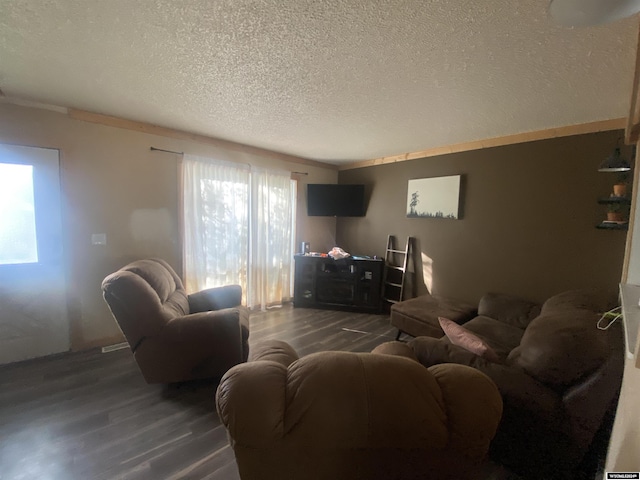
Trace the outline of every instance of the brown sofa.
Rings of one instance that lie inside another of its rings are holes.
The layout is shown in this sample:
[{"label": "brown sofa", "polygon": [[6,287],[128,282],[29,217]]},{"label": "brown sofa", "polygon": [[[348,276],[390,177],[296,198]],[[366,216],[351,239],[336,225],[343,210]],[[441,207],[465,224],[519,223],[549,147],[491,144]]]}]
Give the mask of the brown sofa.
[{"label": "brown sofa", "polygon": [[240,286],[234,285],[204,290],[190,295],[186,293],[181,280],[168,263],[160,259],[147,259],[131,263],[105,278],[102,284],[104,298],[131,348],[137,363],[147,383],[169,383],[208,378],[219,378],[231,367],[246,360],[248,356],[249,316],[248,310],[240,305],[242,292]]},{"label": "brown sofa", "polygon": [[541,305],[506,295],[486,294],[477,307],[477,316],[461,326],[482,339],[497,354],[498,362],[492,362],[452,343],[447,336],[440,338],[418,337],[407,343],[425,367],[449,362],[473,367],[489,376],[498,386],[504,400],[504,415],[491,448],[491,457],[527,478],[577,478],[577,468],[587,452],[606,415],[614,408],[621,383],[623,364],[623,344],[619,324],[605,331],[596,328],[600,313],[608,307],[587,292],[570,291],[554,296]]},{"label": "brown sofa", "polygon": [[412,358],[411,350],[405,345],[394,346],[388,354],[337,352],[315,353],[299,359],[295,351],[285,342],[267,341],[252,348],[252,361],[234,367],[225,374],[218,388],[216,399],[219,416],[227,429],[242,479],[307,480],[377,480],[430,478],[437,479],[462,479],[471,477],[485,456],[501,415],[502,403],[496,387],[486,376],[471,368],[459,365],[439,365],[427,369]]},{"label": "brown sofa", "polygon": [[396,340],[404,333],[408,334],[414,337],[425,336],[440,338],[444,333],[438,322],[438,317],[445,317],[459,324],[465,323],[477,315],[477,306],[466,304],[457,299],[428,294],[402,301],[391,305],[390,310],[390,323],[398,329]]}]

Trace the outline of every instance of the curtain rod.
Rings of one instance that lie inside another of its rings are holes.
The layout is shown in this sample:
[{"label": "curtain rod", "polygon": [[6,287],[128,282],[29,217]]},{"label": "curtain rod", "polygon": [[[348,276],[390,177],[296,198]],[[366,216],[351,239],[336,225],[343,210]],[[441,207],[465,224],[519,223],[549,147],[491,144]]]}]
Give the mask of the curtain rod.
[{"label": "curtain rod", "polygon": [[184,155],[184,152],[180,152],[162,149],[151,146],[150,149],[152,151],[157,151],[175,154],[182,155]]},{"label": "curtain rod", "polygon": [[[180,155],[184,155],[184,152],[180,152],[163,149],[158,148],[151,146],[150,145],[150,150],[152,151],[156,151],[175,154]],[[308,175],[308,172],[301,172],[293,171],[292,174],[304,175]],[[246,164],[251,168],[253,166],[249,163]]]}]

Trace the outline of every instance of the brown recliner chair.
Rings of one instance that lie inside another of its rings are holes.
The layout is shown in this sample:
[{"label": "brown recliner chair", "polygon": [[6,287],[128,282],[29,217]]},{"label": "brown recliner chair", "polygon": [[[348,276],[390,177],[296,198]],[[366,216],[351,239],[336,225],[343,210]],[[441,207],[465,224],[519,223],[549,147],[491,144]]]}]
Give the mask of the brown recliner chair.
[{"label": "brown recliner chair", "polygon": [[229,370],[222,379],[217,391],[216,400],[219,417],[227,429],[242,479],[278,480],[395,479],[469,479],[487,452],[501,416],[502,402],[496,386],[483,374],[471,368],[458,365],[439,365],[428,369],[416,362],[408,347],[395,347],[393,354],[338,352],[315,353],[299,359],[295,351],[286,343],[271,340],[252,347],[252,360]]},{"label": "brown recliner chair", "polygon": [[248,355],[249,319],[248,310],[240,305],[242,292],[239,284],[205,290],[187,296],[181,280],[168,263],[160,259],[148,259],[133,262],[105,278],[102,284],[104,298],[128,342],[137,363],[147,383],[170,383],[207,378],[219,378],[231,367],[246,360]]}]

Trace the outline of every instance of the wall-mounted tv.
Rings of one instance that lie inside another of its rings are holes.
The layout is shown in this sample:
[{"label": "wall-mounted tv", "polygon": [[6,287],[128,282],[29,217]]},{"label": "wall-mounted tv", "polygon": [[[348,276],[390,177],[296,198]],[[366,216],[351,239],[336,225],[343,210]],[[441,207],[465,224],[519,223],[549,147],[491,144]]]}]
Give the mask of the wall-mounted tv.
[{"label": "wall-mounted tv", "polygon": [[310,216],[325,216],[350,217],[365,216],[366,212],[364,194],[364,185],[312,184],[307,184],[307,214]]}]

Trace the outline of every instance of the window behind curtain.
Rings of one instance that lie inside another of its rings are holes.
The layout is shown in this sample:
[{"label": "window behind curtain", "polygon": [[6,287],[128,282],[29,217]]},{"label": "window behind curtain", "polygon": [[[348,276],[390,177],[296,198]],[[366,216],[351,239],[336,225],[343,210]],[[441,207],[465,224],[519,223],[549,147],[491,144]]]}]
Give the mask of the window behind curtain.
[{"label": "window behind curtain", "polygon": [[259,169],[253,171],[246,165],[212,160],[185,154],[183,165],[184,223],[184,251],[185,285],[189,293],[206,288],[240,283],[243,290],[243,301],[250,306],[263,308],[280,303],[291,298],[292,258],[294,250],[295,186],[288,172],[278,172]]},{"label": "window behind curtain", "polygon": [[215,163],[203,158],[185,155],[183,163],[184,227],[184,255],[185,285],[187,291],[193,292],[206,288],[232,284],[241,284],[245,295],[247,282],[249,197],[249,168],[241,165],[219,162]]},{"label": "window behind curtain", "polygon": [[287,172],[272,172],[265,170],[254,170],[251,175],[252,181],[252,195],[250,225],[251,240],[250,247],[250,273],[248,287],[248,304],[252,306],[260,305],[262,308],[279,304],[291,298],[292,268],[295,232],[295,210],[296,184]]}]

